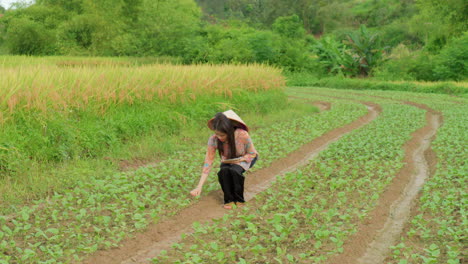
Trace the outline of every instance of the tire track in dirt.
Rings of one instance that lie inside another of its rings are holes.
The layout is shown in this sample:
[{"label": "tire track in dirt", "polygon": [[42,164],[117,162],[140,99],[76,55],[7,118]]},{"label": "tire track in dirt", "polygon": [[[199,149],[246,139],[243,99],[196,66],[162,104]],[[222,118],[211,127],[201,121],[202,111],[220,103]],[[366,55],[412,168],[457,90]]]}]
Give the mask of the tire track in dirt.
[{"label": "tire track in dirt", "polygon": [[[112,263],[149,263],[148,259],[157,256],[161,251],[170,249],[171,245],[180,240],[182,234],[188,234],[193,232],[192,224],[195,222],[205,223],[213,219],[222,217],[226,212],[222,207],[222,192],[220,190],[211,192],[206,196],[202,197],[197,203],[180,211],[177,214],[147,228],[145,232],[136,234],[133,238],[126,239],[119,248],[104,250],[96,252],[82,263],[92,264],[97,263],[101,264]],[[298,167],[306,163],[329,145],[348,133],[369,123],[375,119],[381,111],[381,107],[377,104],[366,102],[360,102],[367,106],[368,110],[367,114],[352,122],[347,125],[332,130],[304,145],[284,158],[274,161],[270,166],[248,174],[245,185],[245,197],[247,201],[251,200],[255,195],[271,186],[277,176],[294,170]]]},{"label": "tire track in dirt", "polygon": [[[437,130],[442,125],[443,117],[441,113],[432,109],[425,105],[407,101],[401,101],[379,96],[370,96],[377,98],[395,101],[417,107],[426,110],[426,125],[413,133],[410,140],[403,147],[405,153],[404,166],[395,177],[392,182],[386,189],[379,200],[377,207],[371,212],[364,222],[359,225],[357,229],[358,231],[347,240],[344,245],[344,252],[336,257],[330,259],[328,263],[339,264],[375,264],[382,263],[388,255],[391,249],[390,247],[396,244],[397,240],[400,236],[404,227],[408,220],[415,202],[420,190],[424,184],[426,179],[434,172],[436,163],[436,156],[430,146],[435,137]],[[358,94],[362,96],[368,95]]]}]

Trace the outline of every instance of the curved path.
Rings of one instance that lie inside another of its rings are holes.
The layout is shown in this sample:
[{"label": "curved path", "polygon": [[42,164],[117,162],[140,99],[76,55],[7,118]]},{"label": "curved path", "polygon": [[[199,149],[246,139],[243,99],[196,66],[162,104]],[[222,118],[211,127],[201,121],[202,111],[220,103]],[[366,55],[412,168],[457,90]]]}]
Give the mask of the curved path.
[{"label": "curved path", "polygon": [[[391,182],[379,199],[377,207],[371,212],[364,222],[359,225],[356,233],[345,242],[343,253],[330,259],[327,263],[340,264],[376,264],[383,263],[390,252],[391,246],[395,245],[403,230],[404,226],[408,220],[417,197],[420,190],[429,176],[434,173],[436,162],[436,156],[430,146],[435,137],[437,130],[441,126],[443,118],[441,113],[432,109],[425,105],[407,101],[401,101],[379,96],[368,96],[371,97],[389,100],[414,106],[426,111],[426,125],[413,133],[411,139],[403,146],[405,153],[404,166]],[[349,94],[364,96],[368,95],[350,92]],[[312,93],[315,94],[326,95],[318,93]]]},{"label": "curved path", "polygon": [[[102,251],[98,251],[82,263],[98,263],[102,264],[109,263],[149,263],[148,259],[157,256],[160,251],[170,249],[171,245],[179,240],[182,234],[193,233],[192,224],[195,222],[207,222],[213,219],[222,217],[226,211],[219,205],[223,203],[221,191],[214,191],[203,197],[195,204],[182,210],[174,216],[151,226],[143,233],[136,234],[134,238],[128,239],[118,248]],[[344,135],[358,128],[367,124],[376,118],[381,111],[380,106],[376,104],[367,102],[360,102],[366,105],[368,109],[368,113],[357,120],[347,125],[330,131],[317,138],[311,142],[302,146],[301,148],[289,154],[287,157],[274,161],[269,167],[250,173],[246,180],[245,197],[247,201],[252,199],[255,195],[271,186],[277,175],[281,175],[293,170],[315,157],[318,153],[326,148],[330,144],[336,141]],[[330,103],[319,102],[324,109],[330,109]]]}]

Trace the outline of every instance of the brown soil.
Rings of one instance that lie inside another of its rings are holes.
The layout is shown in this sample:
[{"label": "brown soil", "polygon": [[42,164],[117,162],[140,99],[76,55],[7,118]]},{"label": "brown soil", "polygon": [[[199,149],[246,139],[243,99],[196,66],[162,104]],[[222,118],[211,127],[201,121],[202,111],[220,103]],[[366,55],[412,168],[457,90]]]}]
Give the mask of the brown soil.
[{"label": "brown soil", "polygon": [[[149,227],[142,233],[135,234],[135,237],[127,239],[121,243],[120,247],[112,249],[98,251],[82,263],[97,263],[101,264],[112,263],[150,263],[148,259],[157,256],[160,251],[169,249],[172,244],[178,241],[183,233],[188,234],[193,232],[192,225],[195,222],[208,222],[213,219],[222,217],[226,211],[221,207],[222,201],[222,191],[214,191],[203,197],[195,204],[178,212],[175,216],[171,217]],[[286,157],[275,161],[268,167],[248,174],[246,178],[246,184],[245,197],[247,201],[251,200],[255,195],[269,187],[277,176],[293,170],[302,165],[315,156],[330,144],[351,131],[367,124],[376,118],[381,111],[380,106],[372,103],[363,102],[369,109],[368,114],[349,124],[328,132],[297,150]],[[329,110],[330,104],[326,102],[319,102]]]},{"label": "brown soil", "polygon": [[434,172],[436,159],[430,145],[435,136],[436,132],[442,121],[442,115],[438,112],[424,105],[411,102],[403,102],[405,103],[426,110],[426,125],[412,134],[412,137],[404,146],[405,155],[404,166],[386,189],[379,200],[378,205],[358,227],[357,231],[344,245],[344,252],[336,257],[330,259],[328,263],[345,264],[353,264],[357,263],[370,264],[374,264],[383,263],[389,252],[391,246],[395,245],[410,215],[417,196],[427,177]]}]

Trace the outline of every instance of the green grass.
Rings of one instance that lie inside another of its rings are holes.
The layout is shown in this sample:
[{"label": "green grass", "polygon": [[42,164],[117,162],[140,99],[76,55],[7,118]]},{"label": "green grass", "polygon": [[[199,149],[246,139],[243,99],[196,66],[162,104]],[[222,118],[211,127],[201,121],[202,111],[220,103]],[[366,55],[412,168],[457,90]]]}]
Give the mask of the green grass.
[{"label": "green grass", "polygon": [[393,82],[383,81],[371,78],[365,79],[357,79],[334,77],[320,78],[312,74],[304,73],[295,73],[286,75],[288,86],[307,86],[320,87],[350,90],[348,89],[359,90],[375,90],[388,91],[390,90],[423,93],[448,94],[462,97],[466,97],[468,93],[468,86],[467,82],[413,82],[409,81]]}]

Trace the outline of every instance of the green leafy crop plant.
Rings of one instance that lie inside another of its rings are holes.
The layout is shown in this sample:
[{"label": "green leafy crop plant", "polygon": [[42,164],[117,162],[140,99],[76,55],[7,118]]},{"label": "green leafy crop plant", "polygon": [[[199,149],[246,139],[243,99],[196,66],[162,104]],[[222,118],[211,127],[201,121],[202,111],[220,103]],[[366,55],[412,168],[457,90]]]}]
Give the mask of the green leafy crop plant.
[{"label": "green leafy crop plant", "polygon": [[342,90],[325,89],[321,92],[353,98],[365,98],[371,100],[384,100],[388,98],[401,101],[408,101],[426,105],[439,113],[443,116],[443,122],[432,144],[432,148],[435,153],[437,163],[435,167],[435,171],[426,182],[422,190],[414,212],[399,242],[393,246],[392,255],[387,258],[386,263],[463,263],[462,259],[466,259],[466,235],[468,231],[467,210],[468,197],[466,191],[468,169],[466,162],[468,155],[466,148],[468,140],[468,121],[466,113],[468,112],[468,99],[440,94],[425,94],[405,92],[385,91],[353,91],[348,93]]},{"label": "green leafy crop plant", "polygon": [[391,256],[387,258],[386,263],[463,263],[463,259],[467,259],[466,250],[466,235],[468,231],[467,211],[468,197],[466,192],[468,169],[466,162],[468,155],[466,148],[468,141],[468,100],[445,95],[423,95],[415,93],[391,92],[381,93],[369,90],[366,94],[383,96],[399,100],[407,100],[418,103],[425,104],[443,115],[443,125],[438,129],[436,137],[432,144],[432,148],[436,155],[436,162],[435,171],[426,182],[422,190],[414,212],[399,242],[393,248]]},{"label": "green leafy crop plant", "polygon": [[[19,263],[55,263],[77,261],[87,254],[102,248],[107,248],[117,244],[130,233],[143,228],[175,213],[194,202],[186,197],[190,187],[195,185],[201,168],[200,164],[204,155],[205,146],[195,146],[185,151],[180,151],[151,167],[144,167],[132,172],[110,174],[103,178],[78,183],[74,189],[61,193],[57,193],[46,200],[37,200],[37,205],[18,208],[16,215],[0,217],[0,238],[0,262]],[[294,117],[267,127],[258,128],[251,134],[261,155],[261,159],[255,169],[267,166],[274,160],[286,155],[297,147],[334,128],[342,126],[358,118],[366,113],[366,109],[360,104],[337,104],[329,111],[304,117]],[[219,188],[215,177],[211,177],[203,193],[207,193]],[[262,248],[255,248],[260,253]]]},{"label": "green leafy crop plant", "polygon": [[[246,263],[284,263],[325,263],[328,257],[343,251],[343,244],[347,237],[356,231],[356,226],[375,205],[381,193],[403,165],[403,154],[402,146],[409,140],[412,133],[425,124],[424,111],[415,107],[392,102],[388,100],[381,100],[382,113],[371,123],[344,136],[339,140],[333,143],[316,158],[297,170],[278,178],[271,188],[258,195],[250,207],[235,211],[209,225],[198,225],[196,232],[186,237],[171,250],[154,259],[153,263]],[[318,98],[317,94],[301,94],[302,97]],[[216,243],[217,249],[208,247],[212,243]],[[225,258],[222,262],[216,262],[221,255]],[[352,101],[344,100],[345,104]]]}]

